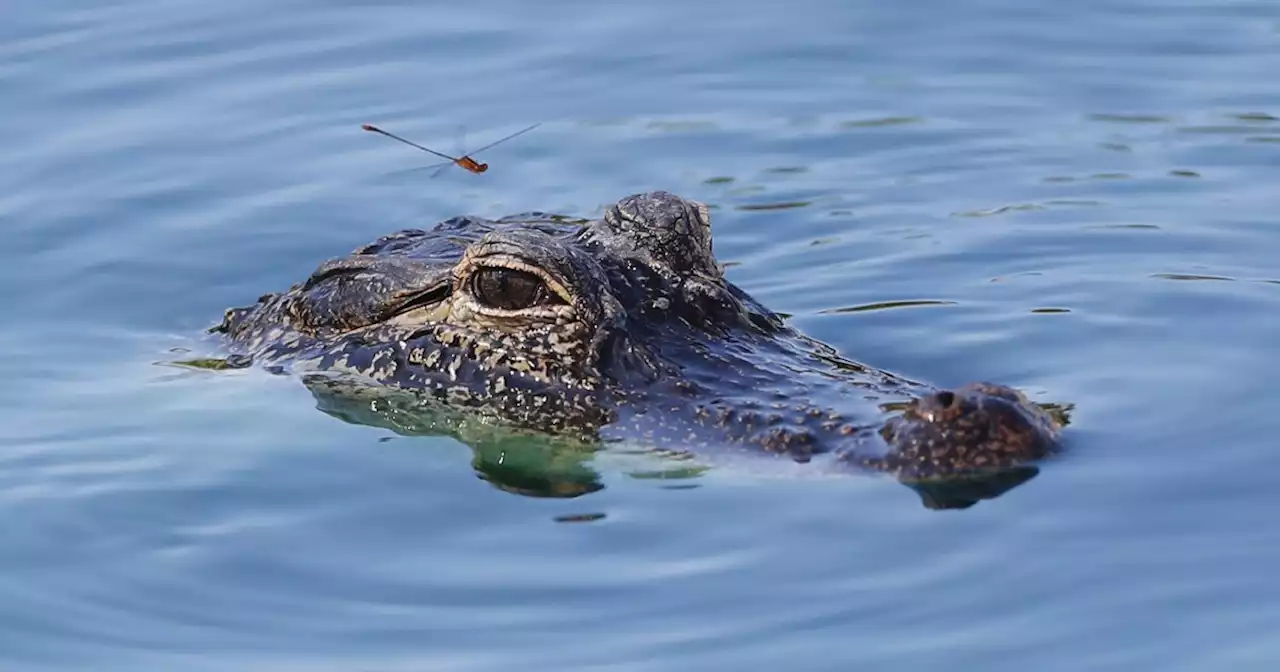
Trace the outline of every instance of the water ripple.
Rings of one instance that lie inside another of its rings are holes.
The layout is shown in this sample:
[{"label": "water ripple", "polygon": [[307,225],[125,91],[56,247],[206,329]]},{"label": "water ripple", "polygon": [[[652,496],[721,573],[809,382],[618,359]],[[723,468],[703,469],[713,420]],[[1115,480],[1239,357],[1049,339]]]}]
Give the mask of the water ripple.
[{"label": "water ripple", "polygon": [[[1,159],[6,329],[0,335],[0,505],[7,533],[0,560],[0,666],[10,669],[352,670],[914,668],[1006,669],[1270,669],[1276,613],[1271,352],[1276,331],[1277,48],[1273,3],[1105,0],[1074,6],[1002,2],[758,6],[741,13],[698,3],[446,5],[163,1],[14,0],[0,29],[0,83],[10,92]],[[594,488],[575,498],[527,497],[480,478],[481,449],[450,438],[401,436],[327,416],[296,380],[258,370],[180,371],[154,363],[217,353],[199,334],[227,308],[297,281],[321,262],[391,230],[465,213],[491,215],[539,209],[596,217],[619,196],[661,187],[712,203],[716,250],[730,277],[797,327],[860,360],[942,385],[991,378],[1024,387],[1037,400],[1072,405],[1071,450],[1023,487],[962,512],[925,510],[917,494],[888,479],[810,479],[770,462],[712,469],[603,455],[552,460]],[[422,158],[359,132],[368,120],[431,143],[489,136],[540,120],[544,126],[493,153],[488,174],[390,175]]]}]

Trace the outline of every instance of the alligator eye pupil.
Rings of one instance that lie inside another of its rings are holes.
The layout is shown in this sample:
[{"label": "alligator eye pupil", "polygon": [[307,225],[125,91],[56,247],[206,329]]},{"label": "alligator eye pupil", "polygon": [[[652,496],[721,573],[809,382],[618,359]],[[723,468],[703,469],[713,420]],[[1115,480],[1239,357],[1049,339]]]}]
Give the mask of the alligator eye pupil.
[{"label": "alligator eye pupil", "polygon": [[547,302],[550,298],[550,294],[542,280],[534,274],[520,270],[494,267],[479,270],[473,275],[472,288],[475,298],[480,302],[491,307],[504,310],[518,310],[528,308],[538,304]]}]

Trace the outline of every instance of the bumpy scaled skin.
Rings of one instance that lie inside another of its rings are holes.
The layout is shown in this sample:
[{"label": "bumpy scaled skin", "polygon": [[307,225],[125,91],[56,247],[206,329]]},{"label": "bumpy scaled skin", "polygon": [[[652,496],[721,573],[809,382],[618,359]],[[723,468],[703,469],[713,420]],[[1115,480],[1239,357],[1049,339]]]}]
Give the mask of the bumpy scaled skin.
[{"label": "bumpy scaled skin", "polygon": [[941,391],[844,359],[830,347],[803,336],[726,279],[713,254],[709,212],[705,205],[662,192],[633,195],[612,206],[601,220],[575,221],[539,213],[489,220],[458,216],[427,230],[400,231],[321,265],[306,281],[283,293],[265,295],[253,306],[228,310],[220,327],[234,350],[263,363],[288,364],[295,369],[352,373],[389,386],[419,391],[447,405],[520,427],[593,439],[622,439],[693,452],[764,451],[806,462],[819,455],[830,455],[828,463],[891,473],[908,482],[1014,467],[1049,455],[1059,443],[1060,424],[1014,389],[987,383]]}]

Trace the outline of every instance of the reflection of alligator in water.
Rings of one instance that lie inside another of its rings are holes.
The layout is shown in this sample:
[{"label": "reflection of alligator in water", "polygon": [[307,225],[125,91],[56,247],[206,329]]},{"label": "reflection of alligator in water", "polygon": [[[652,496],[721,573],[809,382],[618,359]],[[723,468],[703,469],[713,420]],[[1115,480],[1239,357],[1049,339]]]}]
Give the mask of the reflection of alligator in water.
[{"label": "reflection of alligator in water", "polygon": [[[228,310],[220,326],[232,350],[265,364],[288,365],[300,372],[327,411],[362,423],[383,424],[350,413],[355,406],[342,403],[388,387],[411,392],[424,409],[446,410],[450,420],[429,425],[428,433],[454,434],[463,417],[590,443],[617,440],[711,457],[727,452],[756,451],[835,469],[886,471],[920,492],[927,506],[953,509],[995,496],[1035,475],[1033,462],[1056,451],[1065,417],[1055,418],[1011,388],[984,382],[942,391],[841,358],[834,350],[797,332],[725,278],[713,255],[709,214],[705,205],[659,191],[624,198],[599,220],[578,221],[537,213],[492,220],[458,216],[427,230],[402,230],[321,265],[307,280],[285,292],[265,295],[253,306]],[[511,476],[481,469],[500,485]],[[592,489],[587,480],[559,494]],[[479,457],[483,442],[470,442]]]}]

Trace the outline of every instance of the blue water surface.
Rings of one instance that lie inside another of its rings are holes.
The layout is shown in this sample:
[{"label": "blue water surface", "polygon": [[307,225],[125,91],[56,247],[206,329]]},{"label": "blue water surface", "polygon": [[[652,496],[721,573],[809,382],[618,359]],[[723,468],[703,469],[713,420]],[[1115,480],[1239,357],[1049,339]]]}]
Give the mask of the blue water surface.
[{"label": "blue water surface", "polygon": [[[718,3],[438,2],[8,0],[0,27],[0,85],[7,115],[0,129],[0,278],[5,328],[0,333],[0,670],[850,670],[1272,670],[1280,660],[1280,557],[1275,346],[1280,329],[1280,10],[1274,2],[1189,0]],[[916,494],[887,478],[818,479],[760,464],[651,478],[625,454],[583,461],[516,446],[502,457],[547,465],[599,489],[577,498],[531,498],[477,477],[481,442],[397,433],[324,414],[298,379],[257,370],[199,372],[168,363],[217,349],[202,332],[229,308],[302,279],[318,264],[385,233],[462,214],[493,216],[536,209],[592,217],[619,197],[665,188],[712,205],[716,251],[735,283],[849,357],[944,386],[985,378],[1020,386],[1038,400],[1073,404],[1070,453],[1006,495],[963,510],[928,510]],[[537,121],[542,127],[484,153],[488,173],[414,171],[432,158],[358,128],[373,122],[447,153],[478,146]]]}]

